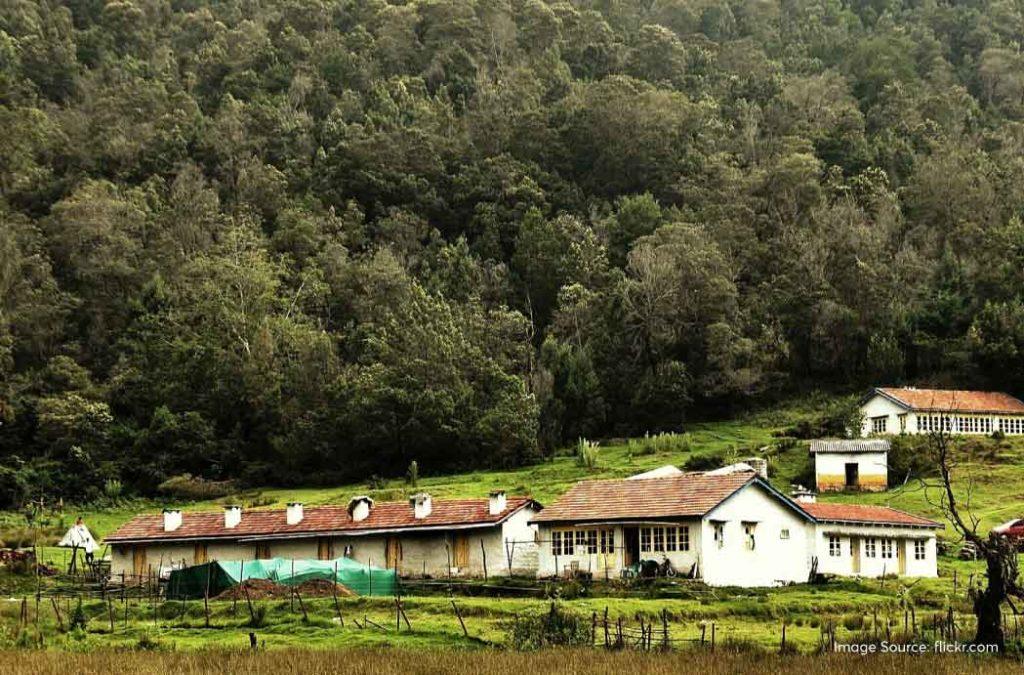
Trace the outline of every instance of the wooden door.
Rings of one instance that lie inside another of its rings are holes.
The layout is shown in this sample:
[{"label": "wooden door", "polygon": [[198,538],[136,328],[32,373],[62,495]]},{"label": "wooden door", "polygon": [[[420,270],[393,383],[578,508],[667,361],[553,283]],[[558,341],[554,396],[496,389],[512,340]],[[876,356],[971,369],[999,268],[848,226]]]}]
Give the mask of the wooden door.
[{"label": "wooden door", "polygon": [[386,563],[386,567],[397,571],[402,557],[402,551],[401,542],[398,537],[388,537],[386,541],[386,548],[385,553]]},{"label": "wooden door", "polygon": [[904,576],[906,573],[906,547],[907,541],[898,539],[893,541],[893,544],[896,548],[898,567],[898,572],[900,576]]},{"label": "wooden door", "polygon": [[270,545],[266,543],[259,543],[255,545],[255,559],[260,560],[271,559]]},{"label": "wooden door", "polygon": [[194,546],[193,564],[198,565],[208,562],[208,547],[206,543],[196,543]]},{"label": "wooden door", "polygon": [[454,536],[453,557],[453,566],[457,568],[465,568],[469,566],[469,535],[463,534],[458,534]]},{"label": "wooden door", "polygon": [[334,558],[334,543],[332,538],[323,537],[318,539],[318,560],[330,560]]},{"label": "wooden door", "polygon": [[861,570],[861,539],[858,537],[851,537],[852,574],[859,574]]},{"label": "wooden door", "polygon": [[146,548],[141,545],[135,545],[133,548],[133,573],[137,580],[141,582],[142,578],[146,576],[147,570],[147,563]]}]

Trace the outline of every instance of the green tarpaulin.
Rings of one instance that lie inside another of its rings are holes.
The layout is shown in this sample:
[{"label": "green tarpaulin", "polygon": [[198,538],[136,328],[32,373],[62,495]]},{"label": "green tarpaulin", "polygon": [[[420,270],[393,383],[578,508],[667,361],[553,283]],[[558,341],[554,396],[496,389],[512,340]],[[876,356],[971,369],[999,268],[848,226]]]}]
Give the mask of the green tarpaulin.
[{"label": "green tarpaulin", "polygon": [[172,571],[166,596],[171,599],[193,599],[202,598],[208,593],[211,598],[247,579],[266,579],[282,585],[296,585],[313,579],[334,580],[359,595],[393,595],[396,583],[395,571],[361,564],[348,558],[329,560],[272,558],[263,560],[241,561],[216,561]]}]

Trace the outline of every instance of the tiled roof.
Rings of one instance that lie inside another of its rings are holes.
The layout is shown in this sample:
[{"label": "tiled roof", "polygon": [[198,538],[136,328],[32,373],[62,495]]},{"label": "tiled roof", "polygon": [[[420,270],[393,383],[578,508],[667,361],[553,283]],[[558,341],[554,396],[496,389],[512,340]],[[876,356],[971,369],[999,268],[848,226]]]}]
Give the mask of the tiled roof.
[{"label": "tiled roof", "polygon": [[865,453],[888,452],[890,448],[890,442],[885,439],[820,439],[811,441],[809,450],[810,454],[825,453]]},{"label": "tiled roof", "polygon": [[925,411],[1024,414],[1024,402],[1006,393],[977,391],[906,388],[878,388],[877,391],[902,403],[910,409]]},{"label": "tiled roof", "polygon": [[861,505],[817,502],[813,503],[798,502],[799,506],[817,520],[825,521],[898,525],[941,528],[941,524],[931,520],[909,514],[889,507],[872,505]]},{"label": "tiled roof", "polygon": [[532,522],[598,521],[629,520],[652,518],[699,517],[705,514],[743,486],[755,479],[755,474],[748,472],[717,476],[698,473],[691,473],[661,478],[583,481],[576,484],[558,500],[533,518]]},{"label": "tiled roof", "polygon": [[445,527],[496,525],[518,510],[536,502],[526,497],[508,497],[505,510],[496,515],[489,514],[489,499],[433,500],[431,513],[424,519],[415,519],[409,502],[389,502],[375,504],[365,520],[354,522],[346,506],[336,505],[305,507],[302,521],[294,525],[287,525],[285,509],[247,511],[242,514],[241,521],[235,528],[224,528],[224,512],[183,512],[181,525],[175,531],[164,532],[162,514],[136,516],[103,540],[108,543],[122,541],[226,538],[230,539],[253,538],[272,536],[314,534],[323,532],[356,533],[377,530],[411,529]]}]

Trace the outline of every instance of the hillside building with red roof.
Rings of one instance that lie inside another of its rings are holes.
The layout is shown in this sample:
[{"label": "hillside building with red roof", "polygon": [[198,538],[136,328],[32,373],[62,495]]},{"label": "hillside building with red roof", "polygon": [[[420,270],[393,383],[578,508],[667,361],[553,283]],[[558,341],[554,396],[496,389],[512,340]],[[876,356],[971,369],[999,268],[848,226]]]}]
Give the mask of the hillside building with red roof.
[{"label": "hillside building with red roof", "polygon": [[887,575],[936,577],[936,530],[942,527],[939,523],[884,506],[818,503],[811,494],[794,501],[753,471],[724,474],[690,473],[664,477],[582,481],[531,519],[538,528],[538,575],[543,577],[581,572],[612,579],[631,572],[640,561],[670,562],[677,572],[715,586],[766,586],[807,582],[815,573],[872,577]]},{"label": "hillside building with red roof", "polygon": [[987,435],[997,431],[1010,435],[1024,435],[1024,402],[1007,393],[964,390],[927,389],[914,387],[880,387],[872,390],[861,402],[862,423],[861,436],[884,434],[943,432],[953,434]]},{"label": "hillside building with red roof", "polygon": [[507,497],[501,490],[481,499],[435,499],[424,493],[412,496],[408,502],[376,503],[366,495],[353,498],[348,505],[305,506],[296,502],[283,509],[244,510],[237,506],[226,506],[223,512],[199,512],[168,509],[161,514],[137,515],[103,540],[111,547],[112,574],[137,578],[168,573],[170,569],[217,560],[246,560],[280,558],[331,560],[342,555],[371,566],[393,568],[402,576],[483,576],[485,567],[489,575],[534,573],[537,553],[529,520],[543,507],[529,497]]}]

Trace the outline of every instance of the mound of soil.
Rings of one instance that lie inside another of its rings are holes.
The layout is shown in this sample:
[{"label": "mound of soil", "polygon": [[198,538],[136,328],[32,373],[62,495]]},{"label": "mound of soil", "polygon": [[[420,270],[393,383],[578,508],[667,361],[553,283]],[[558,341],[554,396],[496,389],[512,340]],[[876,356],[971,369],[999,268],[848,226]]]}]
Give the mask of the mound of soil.
[{"label": "mound of soil", "polygon": [[263,579],[248,579],[238,585],[226,590],[214,599],[222,600],[245,599],[247,595],[250,600],[269,599],[289,599],[294,588],[302,597],[332,597],[335,591],[331,589],[333,585],[339,597],[356,595],[342,584],[334,584],[329,580],[309,580],[293,587],[276,583],[272,581]]},{"label": "mound of soil", "polygon": [[330,580],[322,579],[315,579],[301,583],[294,588],[303,596],[324,597],[329,597],[333,596],[335,592],[340,597],[353,596],[356,594],[340,583],[334,584]]}]

